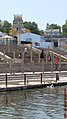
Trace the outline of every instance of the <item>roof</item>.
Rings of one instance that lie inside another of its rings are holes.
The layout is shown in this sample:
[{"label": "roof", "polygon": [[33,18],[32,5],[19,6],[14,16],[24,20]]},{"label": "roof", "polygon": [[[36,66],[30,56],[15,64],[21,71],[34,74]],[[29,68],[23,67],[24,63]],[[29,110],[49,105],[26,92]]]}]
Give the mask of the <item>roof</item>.
[{"label": "roof", "polygon": [[[21,37],[21,35],[26,36],[24,35],[28,36],[26,35],[31,36],[35,36],[41,38],[43,38],[45,40],[43,36],[41,35],[35,34],[30,32],[26,32],[28,33],[20,34]],[[18,34],[17,36],[19,36]]]}]

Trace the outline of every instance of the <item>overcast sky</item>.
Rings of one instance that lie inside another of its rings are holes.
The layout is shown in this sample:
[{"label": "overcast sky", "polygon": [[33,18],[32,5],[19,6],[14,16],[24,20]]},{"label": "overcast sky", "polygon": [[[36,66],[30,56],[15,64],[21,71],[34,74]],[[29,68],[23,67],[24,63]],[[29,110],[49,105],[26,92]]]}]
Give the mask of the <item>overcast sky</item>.
[{"label": "overcast sky", "polygon": [[38,24],[38,28],[41,30],[45,30],[46,26],[47,23],[51,24],[52,23],[57,24],[61,26],[65,23],[65,21],[67,18],[67,0],[0,0],[0,19],[2,20],[6,20],[12,23],[12,22],[14,18],[14,14],[19,14],[21,15],[22,13],[23,21],[28,21],[29,23],[29,21],[33,22],[33,21],[37,23]]}]

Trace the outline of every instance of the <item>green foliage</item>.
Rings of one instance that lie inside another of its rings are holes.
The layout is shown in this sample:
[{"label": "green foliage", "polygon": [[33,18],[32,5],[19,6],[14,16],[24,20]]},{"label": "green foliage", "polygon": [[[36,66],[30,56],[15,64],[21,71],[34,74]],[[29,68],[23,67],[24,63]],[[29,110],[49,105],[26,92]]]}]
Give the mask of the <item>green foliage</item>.
[{"label": "green foliage", "polygon": [[49,24],[49,29],[59,29],[59,30],[61,34],[61,26],[56,24],[51,24],[50,26]]},{"label": "green foliage", "polygon": [[62,34],[63,36],[67,36],[67,20],[66,22],[62,27]]},{"label": "green foliage", "polygon": [[30,29],[31,32],[36,34],[40,34],[40,33],[37,23],[33,22],[29,22],[25,21],[23,24],[24,27]]},{"label": "green foliage", "polygon": [[41,34],[44,38],[45,35],[43,30],[40,30],[40,36]]},{"label": "green foliage", "polygon": [[4,32],[9,33],[9,30],[11,26],[11,22],[10,24],[9,22],[5,20],[3,24],[0,24],[0,31]]},{"label": "green foliage", "polygon": [[[23,21],[23,26],[26,28],[30,29],[31,32],[37,34],[44,36],[44,31],[43,30],[39,30],[38,25],[37,23],[33,22],[29,22],[25,21],[24,23]],[[50,26],[48,22],[47,24],[47,27],[45,28],[50,29],[59,29],[59,30],[61,34],[61,36],[67,36],[67,19],[65,23],[65,24],[62,25],[62,33],[61,30],[61,26],[56,24],[50,24]],[[4,32],[9,33],[10,28],[12,27],[11,23],[9,23],[9,22],[5,20],[3,23],[0,23],[0,31]]]}]

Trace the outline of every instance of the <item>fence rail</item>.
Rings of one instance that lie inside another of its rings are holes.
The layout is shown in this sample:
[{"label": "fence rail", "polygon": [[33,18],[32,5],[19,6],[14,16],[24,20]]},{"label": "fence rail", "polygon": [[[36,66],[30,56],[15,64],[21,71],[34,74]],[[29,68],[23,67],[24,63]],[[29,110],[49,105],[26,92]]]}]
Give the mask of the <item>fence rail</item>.
[{"label": "fence rail", "polygon": [[8,74],[0,75],[0,89],[2,87],[6,87],[7,88],[9,86],[13,86],[11,87],[18,86],[30,85],[41,84],[47,82],[47,83],[56,82],[57,82],[58,79],[59,81],[59,77],[61,77],[62,75],[62,77],[66,76],[67,78],[67,72],[65,73],[42,73],[44,72],[40,73],[35,73],[37,72],[30,74],[25,73],[23,74],[9,74],[11,75]]},{"label": "fence rail", "polygon": [[52,71],[50,72],[58,70],[59,71],[67,71],[67,62],[66,62],[59,64],[55,65],[54,63],[35,63],[37,64],[33,63],[35,64],[27,63],[24,64],[20,63],[0,63],[0,73],[10,73],[23,72],[32,72],[30,71],[35,72],[39,71],[38,72],[50,71]]}]

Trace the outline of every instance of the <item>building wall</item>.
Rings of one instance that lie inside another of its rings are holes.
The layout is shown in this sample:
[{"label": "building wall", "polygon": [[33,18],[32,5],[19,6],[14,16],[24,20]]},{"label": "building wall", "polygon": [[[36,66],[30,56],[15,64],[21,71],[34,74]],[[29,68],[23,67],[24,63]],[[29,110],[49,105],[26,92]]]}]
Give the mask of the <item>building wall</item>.
[{"label": "building wall", "polygon": [[59,36],[60,34],[59,29],[49,29],[45,30],[45,35],[48,36],[52,36],[50,35],[55,36]]},{"label": "building wall", "polygon": [[67,47],[67,38],[60,38],[58,41],[59,47],[63,47],[61,48]]},{"label": "building wall", "polygon": [[20,41],[28,41],[32,42],[32,46],[35,47],[44,48],[48,48],[48,46],[51,47],[51,43],[49,42],[45,42],[44,38],[40,35],[38,35],[31,33],[27,33],[23,34],[20,34]]}]

